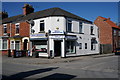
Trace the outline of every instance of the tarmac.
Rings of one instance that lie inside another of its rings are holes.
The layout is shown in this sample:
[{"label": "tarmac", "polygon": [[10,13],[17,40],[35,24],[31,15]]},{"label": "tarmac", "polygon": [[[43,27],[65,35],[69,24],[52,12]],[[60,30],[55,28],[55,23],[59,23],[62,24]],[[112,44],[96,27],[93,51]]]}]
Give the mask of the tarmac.
[{"label": "tarmac", "polygon": [[61,63],[69,63],[75,61],[81,60],[85,60],[90,58],[94,58],[92,59],[96,58],[105,57],[113,56],[116,54],[112,53],[108,53],[110,54],[104,54],[90,55],[81,56],[73,57],[62,58],[60,57],[56,57],[52,59],[45,58],[41,57],[37,58],[31,57],[21,57],[15,58],[6,56],[2,56],[2,61],[7,62],[17,63],[22,64],[37,64],[35,65],[40,64],[48,64]]}]

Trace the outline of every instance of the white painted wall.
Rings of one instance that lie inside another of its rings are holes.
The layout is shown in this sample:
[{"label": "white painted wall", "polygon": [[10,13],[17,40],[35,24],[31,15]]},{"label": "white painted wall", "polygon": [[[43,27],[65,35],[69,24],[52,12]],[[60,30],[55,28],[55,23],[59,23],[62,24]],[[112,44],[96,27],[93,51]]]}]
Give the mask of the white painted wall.
[{"label": "white painted wall", "polygon": [[[34,20],[35,24],[35,25],[31,28],[35,30],[35,33],[38,33],[40,29],[40,20],[44,20],[45,24],[45,32],[48,32],[48,30],[56,30],[57,26],[61,31],[63,31],[61,30],[66,31],[66,20],[68,19],[72,20],[72,32],[76,32],[74,33],[68,33],[68,35],[76,35],[78,39],[76,42],[76,54],[69,54],[72,55],[79,55],[94,54],[99,53],[99,47],[98,32],[98,27],[93,24],[88,23],[83,21],[83,33],[85,34],[79,34],[79,23],[80,21],[75,19],[62,17],[58,16],[52,16],[54,17],[50,17],[42,18]],[[98,43],[96,45],[96,50],[91,50],[91,38],[94,37],[95,37]],[[55,50],[53,49],[54,47],[54,43],[53,39],[50,39],[49,42],[49,50]],[[90,34],[91,26],[94,26],[94,34],[96,35],[92,35]],[[77,43],[82,43],[82,49],[79,49],[79,47]],[[86,42],[88,46],[86,50],[85,48],[85,44]],[[81,37],[82,39],[79,38]],[[68,54],[67,56],[69,56]]]},{"label": "white painted wall", "polygon": [[34,20],[35,24],[35,25],[31,28],[35,30],[35,33],[38,33],[40,30],[40,21],[43,20],[44,20],[45,26],[45,32],[48,32],[48,30],[56,30],[57,26],[59,29],[60,30],[67,30],[65,29],[66,23],[66,21],[64,17],[61,17],[58,16],[54,17],[50,17],[42,18]]}]

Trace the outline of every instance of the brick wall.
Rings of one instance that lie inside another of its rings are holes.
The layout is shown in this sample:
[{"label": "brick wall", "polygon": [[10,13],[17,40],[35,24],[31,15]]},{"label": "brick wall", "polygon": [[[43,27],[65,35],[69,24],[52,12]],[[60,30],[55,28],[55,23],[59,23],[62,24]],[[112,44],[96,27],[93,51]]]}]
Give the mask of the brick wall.
[{"label": "brick wall", "polygon": [[3,25],[0,25],[0,36],[3,36],[3,30],[2,32],[3,28]]},{"label": "brick wall", "polygon": [[29,28],[29,24],[26,22],[21,22],[20,25],[20,36],[29,36],[29,32],[30,32]]},{"label": "brick wall", "polygon": [[112,30],[111,26],[104,21],[103,20],[103,19],[99,17],[94,21],[95,25],[99,27],[99,36],[100,44],[112,44]]}]

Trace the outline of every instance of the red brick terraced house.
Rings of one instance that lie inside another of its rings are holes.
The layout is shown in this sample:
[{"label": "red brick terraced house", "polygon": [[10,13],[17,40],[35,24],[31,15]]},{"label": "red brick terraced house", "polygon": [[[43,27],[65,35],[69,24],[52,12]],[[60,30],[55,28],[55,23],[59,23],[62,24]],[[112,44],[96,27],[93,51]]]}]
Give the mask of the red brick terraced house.
[{"label": "red brick terraced house", "polygon": [[[15,16],[10,17],[6,16],[8,17],[5,16],[5,18],[2,18],[2,23],[0,25],[0,50],[2,53],[2,55],[6,55],[8,54],[8,50],[11,50],[9,51],[13,52],[13,50],[29,50],[30,46],[29,38],[30,28],[30,24],[25,20],[27,19],[23,19],[25,15],[26,16],[29,14],[34,12],[34,8],[30,5],[29,4],[25,4],[23,8],[23,14]],[[3,16],[3,13],[2,14]]]},{"label": "red brick terraced house", "polygon": [[95,19],[94,24],[98,26],[99,28],[99,34],[100,48],[100,52],[103,53],[107,53],[114,52],[116,48],[119,48],[120,46],[120,27],[118,27],[115,23],[110,20],[110,18],[106,18],[99,16],[98,16],[96,20]]}]

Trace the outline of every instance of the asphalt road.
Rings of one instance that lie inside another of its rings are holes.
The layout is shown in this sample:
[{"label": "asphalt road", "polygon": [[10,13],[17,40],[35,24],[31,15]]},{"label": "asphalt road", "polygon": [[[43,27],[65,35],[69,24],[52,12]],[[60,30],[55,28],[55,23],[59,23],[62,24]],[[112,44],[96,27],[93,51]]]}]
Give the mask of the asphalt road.
[{"label": "asphalt road", "polygon": [[[22,63],[20,63],[20,58],[18,62],[15,59],[6,57],[3,59],[2,70],[3,80],[5,79],[16,80],[21,80],[25,79],[30,80],[30,79],[35,80],[46,80],[54,78],[58,80],[59,79],[63,80],[61,79],[65,78],[67,80],[79,79],[82,80],[84,77],[84,79],[93,80],[93,79],[96,80],[95,78],[105,80],[119,80],[116,78],[120,77],[118,75],[119,70],[118,67],[119,66],[118,61],[118,56],[117,56],[113,55],[115,56],[98,57],[86,57],[86,56],[81,59],[75,60],[76,61],[55,63],[45,64],[37,64],[31,63],[32,64]],[[31,59],[27,58],[23,60],[21,57],[21,61],[24,62],[22,61],[26,60],[30,63]],[[40,59],[35,59],[38,60],[40,61]],[[115,78],[117,79],[114,79]]]}]

